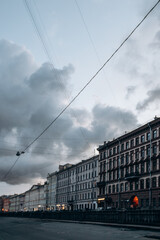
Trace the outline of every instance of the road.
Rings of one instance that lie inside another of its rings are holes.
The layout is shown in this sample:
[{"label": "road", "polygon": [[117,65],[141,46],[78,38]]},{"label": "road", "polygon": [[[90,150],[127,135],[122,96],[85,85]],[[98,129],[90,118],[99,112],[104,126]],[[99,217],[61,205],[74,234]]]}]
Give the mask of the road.
[{"label": "road", "polygon": [[0,217],[0,240],[59,240],[96,240],[100,239],[111,240],[135,240],[160,239],[160,232],[156,232],[150,231],[122,228],[103,226],[88,224],[71,223],[61,222],[56,222],[52,220],[48,220],[25,218],[18,218],[4,217]]}]

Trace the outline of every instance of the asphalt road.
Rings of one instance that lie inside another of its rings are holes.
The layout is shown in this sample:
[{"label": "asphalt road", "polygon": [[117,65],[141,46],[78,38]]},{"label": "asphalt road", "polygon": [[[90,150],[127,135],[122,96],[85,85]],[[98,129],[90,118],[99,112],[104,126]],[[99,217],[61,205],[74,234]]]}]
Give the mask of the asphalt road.
[{"label": "asphalt road", "polygon": [[102,239],[109,240],[122,240],[120,239],[127,240],[135,240],[160,239],[160,232],[155,232],[151,231],[141,230],[122,228],[103,226],[88,224],[71,223],[57,222],[51,220],[47,220],[24,218],[20,218],[0,217],[0,240],[98,240]]}]

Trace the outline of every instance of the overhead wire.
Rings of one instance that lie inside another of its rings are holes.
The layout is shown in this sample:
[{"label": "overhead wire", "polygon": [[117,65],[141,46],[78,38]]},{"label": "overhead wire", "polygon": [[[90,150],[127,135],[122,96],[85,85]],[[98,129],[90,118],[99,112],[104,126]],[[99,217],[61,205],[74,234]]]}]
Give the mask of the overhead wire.
[{"label": "overhead wire", "polygon": [[[53,61],[51,55],[49,53],[47,45],[42,32],[40,27],[38,25],[35,19],[35,18],[34,14],[31,9],[31,4],[30,6],[27,0],[24,0],[25,5],[27,10],[28,10],[29,14],[29,15],[31,18],[39,38],[42,42],[42,46],[43,46],[50,63],[52,64],[51,69],[53,69],[53,64],[54,66]],[[86,138],[85,134],[81,127],[79,129],[82,135],[82,136],[85,140],[89,147],[90,147],[90,145]],[[40,13],[39,12],[36,3],[35,5],[35,1],[33,1],[36,9],[38,13],[40,20],[41,20]],[[79,121],[75,113],[72,108],[72,112],[74,116],[77,120],[78,121]],[[66,92],[64,88],[65,94],[67,99],[69,99],[69,97]],[[62,87],[63,90],[63,87],[61,81],[59,81],[59,83]],[[47,38],[49,39],[47,35],[46,33]],[[41,25],[42,25],[42,21],[41,21]],[[45,29],[44,26],[43,28]]]},{"label": "overhead wire", "polygon": [[[79,96],[87,87],[93,80],[102,70],[107,64],[117,53],[127,41],[133,34],[144,21],[149,15],[156,7],[160,2],[160,0],[158,0],[156,3],[147,13],[142,19],[130,33],[124,40],[116,49],[111,55],[105,62],[92,77],[84,86],[75,96],[60,112],[46,128],[30,143],[23,151],[24,152],[29,148],[45,133],[57,120],[70,106]],[[16,160],[14,164],[12,165],[7,174],[8,175],[11,171],[19,159],[20,155]]]},{"label": "overhead wire", "polygon": [[36,138],[23,150],[25,151],[32,145],[48,130],[57,120],[70,106],[79,96],[85,89],[101,71],[106,65],[114,56],[121,48],[132,35],[148,16],[155,8],[160,2],[160,0],[157,1],[157,2],[148,12],[143,18],[136,26],[131,32],[119,46],[111,55],[99,69],[92,77],[84,86],[75,96],[61,111],[53,120]]},{"label": "overhead wire", "polygon": [[[88,27],[83,14],[77,0],[74,0],[80,16],[82,20],[84,27],[87,33],[88,37],[90,41],[94,51],[97,59],[100,66],[102,65],[102,63],[97,50],[94,42]],[[116,97],[113,90],[109,80],[107,79],[105,69],[103,69],[103,72],[104,76],[107,80],[107,82],[112,94],[112,96],[115,102],[117,102]]]}]

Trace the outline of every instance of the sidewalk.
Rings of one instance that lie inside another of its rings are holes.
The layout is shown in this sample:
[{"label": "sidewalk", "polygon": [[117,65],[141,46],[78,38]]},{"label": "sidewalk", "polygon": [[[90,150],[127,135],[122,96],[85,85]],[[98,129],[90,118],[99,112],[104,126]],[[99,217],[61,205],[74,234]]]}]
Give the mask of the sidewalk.
[{"label": "sidewalk", "polygon": [[103,226],[115,227],[122,228],[134,229],[139,230],[143,230],[150,231],[148,230],[156,231],[160,232],[160,226],[155,226],[143,225],[127,224],[110,223],[97,222],[83,221],[78,221],[68,220],[64,220],[48,219],[44,219],[47,220],[57,222],[73,223],[84,224],[98,225]]}]

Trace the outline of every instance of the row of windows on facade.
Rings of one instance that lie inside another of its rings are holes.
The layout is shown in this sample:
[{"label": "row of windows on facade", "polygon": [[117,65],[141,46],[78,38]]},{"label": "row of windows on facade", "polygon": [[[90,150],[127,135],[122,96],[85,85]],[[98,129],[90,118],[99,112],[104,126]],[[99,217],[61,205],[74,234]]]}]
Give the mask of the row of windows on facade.
[{"label": "row of windows on facade", "polygon": [[87,182],[80,184],[74,185],[67,187],[59,189],[57,189],[57,192],[60,193],[72,192],[77,191],[88,189],[94,188],[96,187],[96,183],[95,181],[93,182]]},{"label": "row of windows on facade", "polygon": [[[139,136],[134,139],[131,139],[131,140],[124,143],[119,144],[119,145],[109,149],[109,153],[108,156],[113,156],[111,155],[119,154],[119,151],[129,150],[127,149],[132,148],[139,145],[140,144],[142,144],[146,142],[146,141],[150,141],[150,132],[149,132],[145,134],[144,134],[139,137]],[[157,129],[156,129],[152,131],[152,139],[156,139],[157,137]],[[100,155],[100,160],[106,158],[106,152],[101,152]],[[160,135],[160,127],[159,129],[159,137]]]},{"label": "row of windows on facade", "polygon": [[96,199],[97,197],[97,196],[96,192],[92,192],[90,193],[86,193],[80,194],[69,196],[58,197],[58,203],[64,203],[68,201],[73,201],[71,200],[76,201],[81,200]]},{"label": "row of windows on facade", "polygon": [[[78,176],[77,177],[77,182],[83,181],[86,180],[97,177],[97,171],[92,172],[94,171],[88,173]],[[59,181],[57,184],[58,187],[67,186],[65,185],[71,184],[72,180],[71,179],[67,180]]]},{"label": "row of windows on facade", "polygon": [[[122,154],[116,158],[114,157],[113,159],[109,159],[107,163],[106,165],[106,162],[100,162],[100,172],[105,171],[107,167],[107,164],[109,165],[108,169],[114,168],[119,166],[119,161],[120,163],[120,165],[127,164],[135,160],[139,160],[143,158],[143,159],[148,157],[149,159],[150,155],[150,147],[147,146],[146,150],[146,152],[144,146],[139,152],[139,149],[136,149],[134,153],[134,151],[128,152],[126,154]],[[155,143],[152,147],[152,155],[157,155],[158,151],[157,150],[157,146]]]},{"label": "row of windows on facade", "polygon": [[[116,171],[110,172],[108,174],[108,178],[107,180],[111,181],[113,180],[117,180],[120,178],[118,177],[123,178],[127,176],[129,175],[127,174],[137,174],[141,173],[141,174],[145,173],[149,173],[150,171],[150,162],[143,162],[140,164],[138,164],[134,166],[133,165],[129,167],[130,166],[120,169],[120,176],[119,174],[119,170],[114,170]],[[152,162],[151,171],[153,171],[153,172],[158,170],[159,169],[160,171],[160,159],[159,161],[159,165],[158,167],[157,160],[158,159],[154,159]],[[100,176],[100,181],[106,181],[106,177],[107,175],[104,174]]]},{"label": "row of windows on facade", "polygon": [[[128,183],[129,182],[123,183],[121,183],[120,186],[120,192],[124,192],[128,191],[137,190],[149,189],[150,185],[150,178],[145,178],[147,179],[142,179],[139,181],[132,182]],[[158,177],[152,177],[151,182],[151,187],[153,188],[160,187],[160,176]],[[115,184],[117,185],[108,186],[108,193],[114,193],[119,192],[119,184]]]},{"label": "row of windows on facade", "polygon": [[57,178],[59,179],[57,180],[62,179],[72,176],[70,175],[75,175],[84,171],[89,171],[87,170],[93,169],[97,167],[98,162],[96,159],[96,161],[86,164],[82,166],[77,167],[75,170],[72,170],[66,171],[63,173],[59,174]]}]

